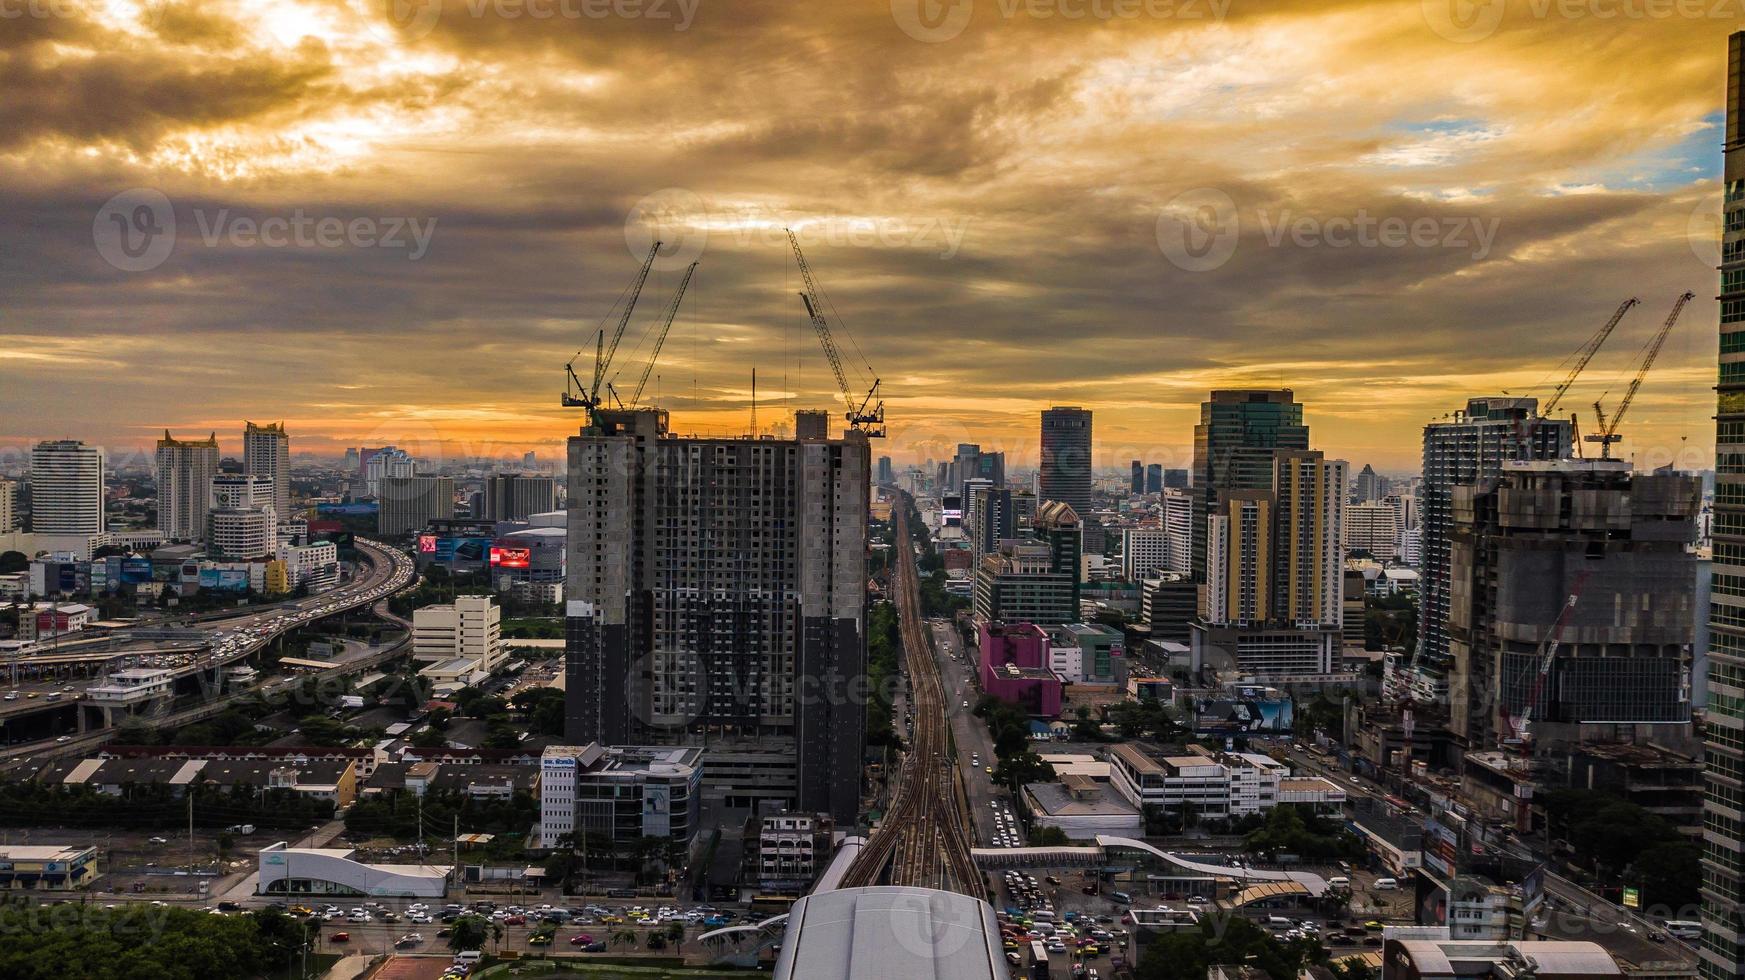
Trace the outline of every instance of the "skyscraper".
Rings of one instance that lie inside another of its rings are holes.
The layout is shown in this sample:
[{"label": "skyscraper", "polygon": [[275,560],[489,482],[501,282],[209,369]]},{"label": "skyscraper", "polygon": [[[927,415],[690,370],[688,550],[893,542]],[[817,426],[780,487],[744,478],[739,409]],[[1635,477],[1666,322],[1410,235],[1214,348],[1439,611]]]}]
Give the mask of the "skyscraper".
[{"label": "skyscraper", "polygon": [[1697,945],[1702,980],[1738,980],[1745,975],[1745,876],[1740,855],[1745,852],[1745,833],[1739,814],[1741,787],[1745,782],[1745,598],[1739,583],[1745,583],[1745,373],[1745,289],[1745,31],[1730,35],[1726,97],[1720,327],[1716,480],[1713,505],[1713,588],[1710,605],[1705,750],[1706,787],[1702,897],[1703,941]]},{"label": "skyscraper", "polygon": [[37,535],[90,536],[105,532],[105,456],[102,449],[73,440],[44,441],[33,448],[30,479],[32,530]]},{"label": "skyscraper", "polygon": [[1161,464],[1152,463],[1147,466],[1145,476],[1145,493],[1160,493],[1164,488],[1164,470]]},{"label": "skyscraper", "polygon": [[894,475],[892,459],[888,456],[879,456],[877,463],[877,483],[888,485],[894,483]]},{"label": "skyscraper", "polygon": [[1447,633],[1450,605],[1449,543],[1454,521],[1453,504],[1455,488],[1500,476],[1505,460],[1555,460],[1570,455],[1572,427],[1568,420],[1540,418],[1534,397],[1470,398],[1465,408],[1449,417],[1429,423],[1424,429],[1420,520],[1422,532],[1418,646],[1412,662],[1416,669],[1407,680],[1419,700],[1441,702],[1448,696],[1449,647]]},{"label": "skyscraper", "polygon": [[1102,549],[1101,525],[1092,517],[1092,466],[1093,438],[1092,411],[1077,407],[1054,407],[1041,412],[1040,454],[1038,502],[1058,501],[1069,505],[1082,523],[1085,551],[1099,554]]},{"label": "skyscraper", "polygon": [[176,440],[166,431],[156,446],[157,510],[157,528],[168,539],[200,542],[206,537],[212,479],[217,474],[219,455],[215,432],[206,440]]},{"label": "skyscraper", "polygon": [[0,534],[11,533],[19,528],[17,493],[17,483],[0,477]]},{"label": "skyscraper", "polygon": [[1309,449],[1308,427],[1303,422],[1302,406],[1294,402],[1292,390],[1234,389],[1212,391],[1210,399],[1202,404],[1200,424],[1196,425],[1192,491],[1194,503],[1191,572],[1196,582],[1206,583],[1207,519],[1223,510],[1221,504],[1228,494],[1240,490],[1272,491],[1276,451]]},{"label": "skyscraper", "polygon": [[1136,459],[1131,461],[1130,494],[1139,495],[1145,493],[1145,466],[1141,460]]},{"label": "skyscraper", "polygon": [[266,478],[273,486],[273,503],[275,514],[281,519],[289,519],[291,513],[289,438],[283,422],[266,425],[245,422],[244,443],[244,464],[246,473]]},{"label": "skyscraper", "polygon": [[1352,496],[1353,502],[1360,503],[1367,503],[1379,501],[1383,495],[1382,479],[1378,475],[1370,464],[1365,464],[1354,480]]},{"label": "skyscraper", "polygon": [[454,515],[455,492],[453,478],[445,476],[418,475],[384,478],[380,481],[378,499],[378,533],[385,535],[406,535],[417,531],[435,519],[451,519]]},{"label": "skyscraper", "polygon": [[[864,736],[864,703],[848,687],[865,673],[865,563],[871,458],[866,436],[851,431],[836,439],[802,412],[791,439],[678,437],[669,433],[664,410],[595,410],[590,424],[569,441],[568,570],[566,585],[566,736],[573,742],[704,745],[706,790],[729,799],[828,813],[841,823],[858,819]],[[762,753],[758,769],[741,764],[748,753]]]}]

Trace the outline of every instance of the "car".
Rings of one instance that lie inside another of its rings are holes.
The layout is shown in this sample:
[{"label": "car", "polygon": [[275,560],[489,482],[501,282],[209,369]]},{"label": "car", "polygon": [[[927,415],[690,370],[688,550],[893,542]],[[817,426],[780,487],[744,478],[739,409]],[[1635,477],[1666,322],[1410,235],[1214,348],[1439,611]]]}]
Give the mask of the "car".
[{"label": "car", "polygon": [[583,933],[572,937],[570,941],[570,945],[585,946],[595,942],[591,935]]},{"label": "car", "polygon": [[1204,905],[1208,904],[1208,899],[1202,895],[1191,895],[1186,899],[1186,903],[1190,905]]},{"label": "car", "polygon": [[606,951],[606,943],[597,941],[583,947],[582,952],[595,953]]},{"label": "car", "polygon": [[72,740],[71,736],[63,735],[56,738],[55,740],[57,744],[62,744],[70,742]]},{"label": "car", "polygon": [[553,941],[553,936],[548,933],[539,933],[529,937],[528,942],[530,946],[542,946],[551,945]]},{"label": "car", "polygon": [[155,844],[167,844],[168,842],[166,838],[160,837],[151,837],[148,843]]},{"label": "car", "polygon": [[329,943],[340,943],[349,942],[351,937],[348,932],[341,931],[333,933],[329,938]]}]

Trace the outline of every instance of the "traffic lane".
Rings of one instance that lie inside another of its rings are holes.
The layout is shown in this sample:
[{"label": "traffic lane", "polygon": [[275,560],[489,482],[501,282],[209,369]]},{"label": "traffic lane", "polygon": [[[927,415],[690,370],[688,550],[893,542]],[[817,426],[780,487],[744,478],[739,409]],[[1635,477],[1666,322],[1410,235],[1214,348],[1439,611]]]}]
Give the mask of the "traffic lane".
[{"label": "traffic lane", "polygon": [[[929,622],[944,657],[936,656],[943,680],[955,699],[948,710],[957,752],[957,763],[964,776],[964,783],[979,846],[990,846],[997,829],[991,802],[1003,797],[985,770],[994,764],[993,741],[982,721],[963,706],[966,701],[973,705],[977,696],[968,678],[968,671],[954,653],[961,645],[955,631],[947,624],[936,620]],[[979,756],[980,764],[973,762]]]}]

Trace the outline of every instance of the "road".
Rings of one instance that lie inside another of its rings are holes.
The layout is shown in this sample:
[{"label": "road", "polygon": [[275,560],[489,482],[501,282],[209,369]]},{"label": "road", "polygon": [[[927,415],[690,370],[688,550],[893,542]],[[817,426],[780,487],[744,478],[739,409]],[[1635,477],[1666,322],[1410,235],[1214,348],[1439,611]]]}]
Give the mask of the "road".
[{"label": "road", "polygon": [[[406,621],[388,612],[387,598],[413,584],[417,574],[412,560],[399,551],[365,539],[355,540],[368,562],[369,573],[337,589],[314,596],[261,609],[244,616],[222,621],[222,627],[209,636],[207,650],[174,665],[179,677],[214,670],[249,657],[286,632],[369,605],[377,615],[408,628]],[[0,750],[0,758],[28,755],[66,755],[86,751],[107,740],[113,728],[98,728],[75,735],[59,736],[67,741],[46,739],[17,743]],[[213,714],[222,702],[246,692],[239,692],[157,721],[172,726],[187,724]],[[77,701],[48,702],[46,698],[1,702],[17,712],[64,709]],[[273,689],[289,682],[283,678],[273,678],[249,690]],[[375,662],[393,655],[398,645],[370,655],[368,662]],[[335,662],[335,669],[346,670],[358,666],[359,661]],[[143,664],[150,659],[142,653],[134,661]]]},{"label": "road", "polygon": [[973,680],[975,655],[965,651],[961,636],[947,621],[929,623],[941,655],[937,658],[949,698],[948,712],[956,750],[955,761],[963,776],[977,846],[990,846],[997,830],[990,802],[1010,800],[1010,793],[995,784],[985,768],[996,764],[993,741],[984,721],[970,711],[979,700],[980,694]]},{"label": "road", "polygon": [[887,872],[890,884],[938,888],[985,898],[984,880],[972,861],[970,833],[959,796],[949,745],[946,695],[927,628],[920,616],[920,589],[913,542],[908,525],[909,502],[905,496],[897,504],[896,598],[915,723],[891,807],[842,881],[842,888],[876,885]]}]

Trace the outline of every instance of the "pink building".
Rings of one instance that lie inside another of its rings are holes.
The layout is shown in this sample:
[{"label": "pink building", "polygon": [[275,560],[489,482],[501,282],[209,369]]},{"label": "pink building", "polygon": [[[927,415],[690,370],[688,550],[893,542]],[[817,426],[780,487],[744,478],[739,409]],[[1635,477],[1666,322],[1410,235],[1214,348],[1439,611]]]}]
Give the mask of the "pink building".
[{"label": "pink building", "polygon": [[1060,716],[1063,683],[1048,667],[1049,638],[1045,630],[1032,623],[982,623],[978,633],[980,683],[984,692],[1005,702],[1023,707],[1032,715],[1051,719]]}]

